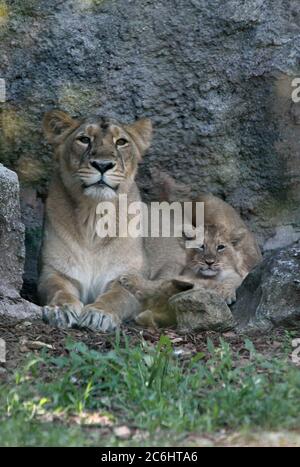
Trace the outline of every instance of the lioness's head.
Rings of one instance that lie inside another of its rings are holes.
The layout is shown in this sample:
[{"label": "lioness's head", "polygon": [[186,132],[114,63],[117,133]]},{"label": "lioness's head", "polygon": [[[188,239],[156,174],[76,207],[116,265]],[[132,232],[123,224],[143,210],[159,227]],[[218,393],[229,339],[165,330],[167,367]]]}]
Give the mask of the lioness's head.
[{"label": "lioness's head", "polygon": [[204,243],[195,248],[189,249],[187,253],[188,255],[187,264],[188,269],[192,270],[197,277],[215,277],[227,271],[236,270],[237,265],[239,262],[238,260],[239,252],[237,247],[246,235],[246,230],[240,229],[235,232],[230,232],[225,227],[218,225],[206,225],[204,233]]},{"label": "lioness's head", "polygon": [[46,136],[49,142],[54,145],[56,157],[62,179],[67,189],[73,193],[82,194],[99,200],[113,198],[120,192],[126,192],[135,177],[138,163],[150,145],[152,130],[151,120],[145,119],[140,120],[130,125],[121,124],[111,119],[98,117],[81,120],[75,119],[63,111],[54,110],[46,114],[43,123]]}]

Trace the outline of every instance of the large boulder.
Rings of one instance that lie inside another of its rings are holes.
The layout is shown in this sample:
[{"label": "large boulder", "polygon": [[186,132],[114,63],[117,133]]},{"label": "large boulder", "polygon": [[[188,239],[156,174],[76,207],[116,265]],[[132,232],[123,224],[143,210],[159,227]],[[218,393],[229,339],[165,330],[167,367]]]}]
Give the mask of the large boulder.
[{"label": "large boulder", "polygon": [[177,294],[170,299],[169,300],[169,305],[176,315],[177,327],[178,331],[183,333],[201,331],[209,331],[224,332],[233,329],[235,323],[231,311],[224,301],[218,294],[213,291],[205,289],[195,289]]},{"label": "large boulder", "polygon": [[40,317],[39,308],[38,307],[22,299],[19,294],[23,281],[22,277],[24,268],[25,252],[24,241],[25,237],[24,234],[25,230],[21,220],[19,197],[19,184],[17,175],[0,164],[0,315],[3,314],[22,319],[32,317]]},{"label": "large boulder", "polygon": [[237,301],[232,308],[233,314],[237,322],[237,329],[241,332],[260,332],[265,333],[275,327],[283,327],[300,329],[300,241],[292,245],[267,256],[263,262],[250,273],[238,291],[237,296]]}]

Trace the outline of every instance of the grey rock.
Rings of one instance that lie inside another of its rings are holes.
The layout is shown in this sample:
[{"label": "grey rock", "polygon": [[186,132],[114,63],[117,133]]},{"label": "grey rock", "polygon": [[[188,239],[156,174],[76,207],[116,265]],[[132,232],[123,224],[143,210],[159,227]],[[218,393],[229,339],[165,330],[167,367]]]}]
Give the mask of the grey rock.
[{"label": "grey rock", "polygon": [[274,236],[266,241],[264,245],[264,251],[274,250],[288,246],[292,244],[300,239],[300,230],[296,230],[292,225],[287,225],[285,226],[281,226],[276,228],[276,232]]},{"label": "grey rock", "polygon": [[21,222],[20,213],[19,188],[18,177],[13,171],[9,170],[0,163],[0,294],[3,295],[9,291],[20,290],[22,285],[22,276],[24,267],[25,253],[24,243],[25,235],[25,231],[24,226]]},{"label": "grey rock", "polygon": [[13,318],[17,320],[23,320],[30,319],[34,320],[38,319],[42,319],[42,308],[28,301],[21,298],[17,293],[14,297],[8,296],[0,296],[0,316],[4,317],[7,316]]},{"label": "grey rock", "polygon": [[40,308],[22,299],[19,294],[23,281],[22,277],[24,268],[25,252],[24,241],[25,237],[24,234],[25,230],[21,220],[19,196],[19,184],[17,174],[0,164],[0,315],[8,315],[20,319],[38,317],[40,316]]},{"label": "grey rock", "polygon": [[260,332],[264,333],[276,327],[295,328],[300,330],[300,241],[291,246],[267,255],[262,264],[260,265],[251,272],[237,292],[237,301],[231,309],[237,323],[237,328],[240,332],[251,333]]},{"label": "grey rock", "polygon": [[177,326],[178,331],[184,333],[194,331],[206,331],[208,330],[222,332],[226,332],[234,327],[234,322],[232,314],[229,308],[221,297],[213,291],[202,289],[196,289],[178,294],[172,297],[169,301],[169,305],[176,312]]}]

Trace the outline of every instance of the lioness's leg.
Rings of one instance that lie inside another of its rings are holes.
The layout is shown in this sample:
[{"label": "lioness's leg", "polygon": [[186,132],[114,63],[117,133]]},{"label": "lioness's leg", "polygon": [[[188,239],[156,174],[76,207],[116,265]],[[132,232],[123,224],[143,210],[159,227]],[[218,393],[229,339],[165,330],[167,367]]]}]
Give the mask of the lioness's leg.
[{"label": "lioness's leg", "polygon": [[44,306],[43,311],[43,317],[44,321],[55,327],[72,327],[78,325],[78,318],[84,306],[80,300],[80,295],[79,288],[72,281],[54,272],[43,276],[42,274],[38,289],[41,301]]},{"label": "lioness's leg", "polygon": [[146,279],[142,276],[137,274],[124,274],[119,277],[118,281],[123,287],[131,292],[141,303],[145,303],[149,297],[151,297],[159,290],[161,286],[164,282],[164,280],[157,280],[153,281]]},{"label": "lioness's leg", "polygon": [[109,289],[98,297],[95,303],[85,306],[79,318],[79,326],[88,328],[92,330],[97,330],[107,332],[112,331],[124,321],[134,318],[141,310],[141,306],[137,299],[117,281],[115,281],[110,284]]},{"label": "lioness's leg", "polygon": [[137,298],[141,304],[143,310],[135,319],[136,323],[144,327],[166,327],[176,325],[176,317],[173,310],[169,306],[169,299],[178,293],[192,289],[194,285],[193,282],[186,280],[183,276],[179,276],[173,279],[148,280],[139,275],[131,274],[126,274],[119,277],[119,282]]}]

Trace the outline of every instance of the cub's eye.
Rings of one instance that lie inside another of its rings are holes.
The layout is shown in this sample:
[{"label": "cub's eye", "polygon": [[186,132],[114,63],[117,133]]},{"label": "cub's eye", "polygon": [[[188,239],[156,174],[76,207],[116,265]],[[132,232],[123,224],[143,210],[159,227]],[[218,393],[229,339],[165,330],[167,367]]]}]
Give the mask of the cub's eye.
[{"label": "cub's eye", "polygon": [[201,251],[204,251],[204,244],[202,245],[200,245],[197,249]]},{"label": "cub's eye", "polygon": [[81,143],[86,145],[90,144],[90,138],[86,136],[81,136],[76,139],[81,142]]},{"label": "cub's eye", "polygon": [[218,251],[220,252],[225,250],[226,246],[224,245],[219,245],[217,248]]},{"label": "cub's eye", "polygon": [[125,138],[121,138],[116,141],[116,146],[121,147],[121,146],[125,146],[128,142]]}]

